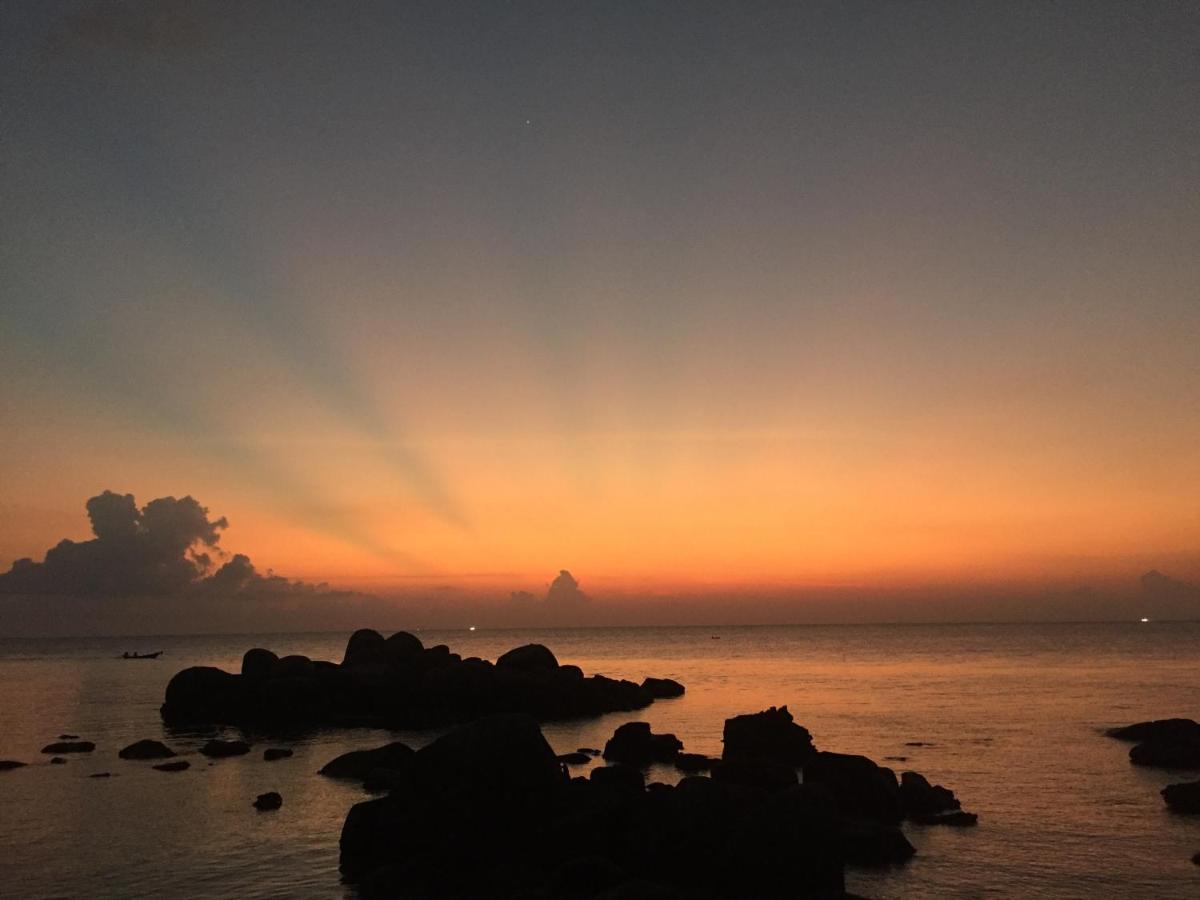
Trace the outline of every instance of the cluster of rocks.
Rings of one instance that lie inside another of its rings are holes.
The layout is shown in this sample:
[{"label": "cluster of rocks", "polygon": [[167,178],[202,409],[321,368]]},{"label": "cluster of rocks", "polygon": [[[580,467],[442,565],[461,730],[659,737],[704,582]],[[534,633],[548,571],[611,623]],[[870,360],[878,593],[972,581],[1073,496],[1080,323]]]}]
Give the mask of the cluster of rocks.
[{"label": "cluster of rocks", "polygon": [[389,795],[357,804],[346,818],[340,841],[342,874],[366,897],[565,897],[569,898],[692,897],[844,897],[844,863],[885,864],[902,862],[916,852],[898,826],[903,819],[952,824],[975,824],[951,792],[910,771],[897,776],[865,757],[819,752],[785,707],[727,720],[722,758],[711,762],[712,776],[687,775],[675,785],[645,782],[644,766],[681,760],[682,743],[672,734],[654,734],[646,722],[620,725],[602,752],[608,764],[574,779],[546,742],[533,718],[521,714],[484,717],[457,729],[415,752],[401,743],[340,756],[320,771],[391,790]]},{"label": "cluster of rocks", "polygon": [[[1200,723],[1185,717],[1141,722],[1107,730],[1106,735],[1121,740],[1135,742],[1129,753],[1131,763],[1141,766],[1172,769],[1200,769]],[[1160,792],[1168,808],[1173,812],[1184,814],[1200,814],[1200,780],[1166,785]],[[1193,857],[1193,862],[1200,864],[1200,852]]]},{"label": "cluster of rocks", "polygon": [[239,674],[211,667],[189,667],[170,679],[161,713],[169,725],[230,724],[263,730],[297,730],[328,726],[434,727],[465,722],[488,714],[522,712],[541,720],[568,718],[639,709],[659,698],[681,695],[684,687],[673,680],[648,678],[642,684],[595,675],[588,677],[575,665],[560,665],[551,650],[535,643],[508,651],[494,663],[477,657],[463,658],[444,645],[426,648],[415,635],[400,631],[387,638],[367,628],[351,635],[341,664],[294,656],[279,657],[267,649],[255,648],[245,653]]}]

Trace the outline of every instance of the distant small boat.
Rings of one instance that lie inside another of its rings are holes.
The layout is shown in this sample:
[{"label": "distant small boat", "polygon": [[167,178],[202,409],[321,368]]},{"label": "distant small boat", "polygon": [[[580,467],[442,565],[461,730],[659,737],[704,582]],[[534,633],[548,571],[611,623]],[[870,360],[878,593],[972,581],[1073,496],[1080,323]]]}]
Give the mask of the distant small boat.
[{"label": "distant small boat", "polygon": [[162,655],[163,651],[162,650],[151,653],[141,654],[134,652],[133,653],[127,652],[123,654],[121,658],[129,660],[134,659],[157,659]]}]

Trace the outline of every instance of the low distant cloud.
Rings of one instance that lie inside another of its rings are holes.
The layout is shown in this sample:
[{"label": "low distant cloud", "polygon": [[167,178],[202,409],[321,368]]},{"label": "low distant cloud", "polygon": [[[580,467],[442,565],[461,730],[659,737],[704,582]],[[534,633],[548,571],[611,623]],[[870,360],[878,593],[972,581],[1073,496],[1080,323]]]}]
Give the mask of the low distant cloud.
[{"label": "low distant cloud", "polygon": [[1140,580],[1143,592],[1150,599],[1164,601],[1194,601],[1200,604],[1200,585],[1193,584],[1164,574],[1156,570],[1151,570],[1143,575]]},{"label": "low distant cloud", "polygon": [[587,594],[581,590],[579,583],[568,570],[563,569],[550,585],[546,597],[547,604],[560,607],[585,603],[590,600]]},{"label": "low distant cloud", "polygon": [[106,491],[87,500],[86,509],[95,538],[80,542],[65,539],[47,551],[41,563],[27,558],[16,561],[8,572],[0,575],[0,594],[110,596],[178,595],[187,593],[232,595],[308,593],[324,590],[325,586],[294,582],[270,572],[263,576],[247,556],[239,553],[217,566],[224,555],[219,546],[222,531],[229,527],[226,517],[211,518],[208,509],[190,496],[156,498],[139,509],[133,495]]}]

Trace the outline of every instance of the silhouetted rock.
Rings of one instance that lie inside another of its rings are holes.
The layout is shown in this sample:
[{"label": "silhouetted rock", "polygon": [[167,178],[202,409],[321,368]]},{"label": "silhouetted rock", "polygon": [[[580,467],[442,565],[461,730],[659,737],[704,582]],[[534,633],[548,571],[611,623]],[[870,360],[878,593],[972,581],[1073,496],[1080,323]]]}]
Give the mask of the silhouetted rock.
[{"label": "silhouetted rock", "polygon": [[88,741],[66,741],[52,743],[42,748],[41,752],[45,754],[76,753],[91,753],[95,748],[95,743]]},{"label": "silhouetted rock", "polygon": [[1192,814],[1200,813],[1200,781],[1172,784],[1162,789],[1161,794],[1168,807],[1174,812]]},{"label": "silhouetted rock", "polygon": [[215,722],[239,723],[247,720],[251,705],[252,696],[249,690],[250,685],[244,676],[234,675],[213,667],[192,667],[175,674],[168,684],[162,711],[163,719],[176,724],[195,724]]},{"label": "silhouetted rock", "polygon": [[795,723],[786,706],[751,714],[741,715],[725,720],[723,735],[723,759],[777,763],[797,767],[802,765],[816,752],[808,730]]},{"label": "silhouetted rock", "polygon": [[90,778],[108,778],[112,777],[112,773],[108,772],[101,772],[97,773],[93,773],[88,776]]},{"label": "silhouetted rock", "polygon": [[515,669],[528,672],[544,671],[549,672],[557,670],[559,666],[557,659],[549,649],[540,644],[528,644],[511,650],[500,656],[496,662],[496,667]]},{"label": "silhouetted rock", "polygon": [[961,809],[961,804],[952,791],[939,785],[932,785],[924,776],[912,771],[906,771],[901,774],[899,790],[903,813],[906,818],[916,820],[920,817],[928,817]]},{"label": "silhouetted rock", "polygon": [[386,642],[382,635],[371,629],[360,629],[352,634],[347,644],[342,665],[349,666],[378,663],[387,661],[387,647]]},{"label": "silhouetted rock", "polygon": [[78,740],[80,736],[75,734],[61,734],[58,736],[58,740],[63,741],[71,741]]},{"label": "silhouetted rock", "polygon": [[26,766],[26,763],[14,760],[0,760],[0,771],[7,771]]},{"label": "silhouetted rock", "polygon": [[843,818],[837,830],[847,863],[863,866],[880,866],[904,863],[916,853],[915,849],[898,827],[864,819]]},{"label": "silhouetted rock", "polygon": [[292,757],[294,752],[290,749],[282,748],[268,748],[264,750],[263,757],[264,761],[274,761],[286,758]]},{"label": "silhouetted rock", "polygon": [[889,825],[897,824],[903,819],[899,787],[892,770],[879,766],[865,756],[825,752],[816,752],[803,766],[804,783],[822,785],[830,791],[843,815]]},{"label": "silhouetted rock", "polygon": [[610,766],[598,766],[590,771],[589,780],[593,783],[606,787],[634,791],[642,791],[645,787],[645,777],[641,769],[629,764],[620,763]]},{"label": "silhouetted rock", "polygon": [[1198,852],[1192,856],[1192,862],[1197,865],[1200,865],[1200,852]]},{"label": "silhouetted rock", "polygon": [[259,811],[269,811],[279,809],[282,805],[282,796],[277,792],[268,792],[263,794],[258,795],[252,805]]},{"label": "silhouetted rock", "polygon": [[714,781],[769,791],[781,791],[798,784],[798,776],[795,768],[783,764],[742,760],[726,760],[718,763],[712,770],[711,776]]},{"label": "silhouetted rock", "polygon": [[646,677],[643,681],[641,686],[653,697],[657,699],[664,698],[671,698],[682,696],[685,692],[684,686],[677,681],[667,678]]},{"label": "silhouetted rock", "polygon": [[977,825],[978,819],[976,814],[959,810],[932,814],[918,814],[908,817],[911,821],[924,825],[943,825],[955,827],[970,827]]},{"label": "silhouetted rock", "polygon": [[582,747],[577,749],[577,752],[591,756],[600,756],[602,752],[600,749],[594,748]]},{"label": "silhouetted rock", "polygon": [[390,661],[398,661],[402,662],[416,658],[423,652],[424,647],[420,639],[408,632],[401,631],[393,634],[385,642],[385,654]]},{"label": "silhouetted rock", "polygon": [[402,742],[394,742],[383,746],[367,750],[352,751],[337,757],[321,768],[318,773],[328,777],[352,779],[362,781],[375,769],[389,769],[394,770],[406,767],[414,755],[414,751]]},{"label": "silhouetted rock", "polygon": [[62,757],[55,756],[50,759],[49,763],[53,765],[63,765],[67,763],[66,759]]},{"label": "silhouetted rock", "polygon": [[1136,745],[1130,749],[1129,758],[1134,765],[1149,767],[1187,769],[1200,769],[1200,740],[1186,739],[1155,739]]},{"label": "silhouetted rock", "polygon": [[607,760],[641,766],[654,762],[670,762],[677,756],[683,745],[673,734],[653,734],[647,722],[629,722],[618,727],[604,748],[603,757]]},{"label": "silhouetted rock", "polygon": [[1171,719],[1145,721],[1126,726],[1107,729],[1106,734],[1111,737],[1132,742],[1161,741],[1179,741],[1200,740],[1200,724],[1193,720],[1184,718],[1173,718]]},{"label": "silhouetted rock", "polygon": [[168,772],[177,772],[186,770],[190,767],[190,763],[186,760],[180,760],[176,761],[154,765],[152,768],[159,771]]},{"label": "silhouetted rock", "polygon": [[568,765],[582,765],[592,762],[592,757],[586,754],[577,752],[560,754],[556,757],[559,761]]},{"label": "silhouetted rock", "polygon": [[123,759],[142,760],[167,758],[175,756],[175,752],[161,742],[150,739],[144,739],[131,744],[119,751],[118,756]]},{"label": "silhouetted rock", "polygon": [[675,767],[683,772],[692,773],[709,770],[722,761],[702,754],[684,753],[679,753],[673,760]]},{"label": "silhouetted rock", "polygon": [[203,755],[211,758],[223,758],[247,754],[250,750],[250,746],[245,742],[237,740],[230,740],[212,739],[205,743],[198,751]]},{"label": "silhouetted rock", "polygon": [[270,677],[278,660],[278,656],[269,650],[258,648],[254,648],[247,651],[243,656],[241,667],[241,673],[247,680],[260,681]]}]

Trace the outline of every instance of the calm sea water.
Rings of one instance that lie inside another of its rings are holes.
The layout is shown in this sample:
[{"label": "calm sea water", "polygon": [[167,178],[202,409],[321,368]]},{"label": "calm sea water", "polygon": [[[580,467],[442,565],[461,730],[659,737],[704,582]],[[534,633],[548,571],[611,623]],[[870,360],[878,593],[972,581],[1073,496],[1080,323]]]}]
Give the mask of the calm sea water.
[{"label": "calm sea water", "polygon": [[[689,751],[719,755],[722,724],[731,715],[785,703],[823,749],[909,758],[889,765],[913,768],[952,788],[981,821],[975,829],[906,827],[919,855],[902,868],[849,871],[850,888],[869,897],[1192,898],[1200,895],[1200,869],[1189,861],[1200,848],[1200,819],[1168,814],[1158,792],[1164,784],[1200,775],[1140,770],[1127,764],[1127,746],[1101,736],[1104,726],[1166,716],[1200,717],[1200,622],[1102,625],[871,626],[668,628],[422,632],[426,645],[443,642],[459,653],[490,658],[525,641],[545,642],[565,662],[616,677],[667,676],[687,684],[685,697],[656,703],[642,713],[547,725],[544,733],[558,752],[601,745],[619,723],[638,717],[679,736]],[[365,795],[357,788],[314,775],[336,754],[399,738],[420,746],[436,734],[358,730],[321,733],[291,744],[294,758],[266,764],[259,753],[214,763],[191,754],[192,770],[171,775],[116,756],[119,748],[139,738],[159,738],[190,754],[209,734],[165,732],[157,713],[168,678],[185,665],[208,664],[234,669],[250,645],[340,661],[346,633],[132,639],[14,640],[0,642],[0,756],[36,764],[0,775],[0,897],[350,897],[337,874],[337,839],[346,810]],[[75,733],[98,744],[95,753],[52,767],[38,750],[61,733]],[[249,803],[267,789],[281,791],[285,806],[276,814],[256,814]],[[126,649],[166,650],[161,661],[123,661],[117,657]],[[674,769],[654,769],[652,779],[675,781]]]}]

